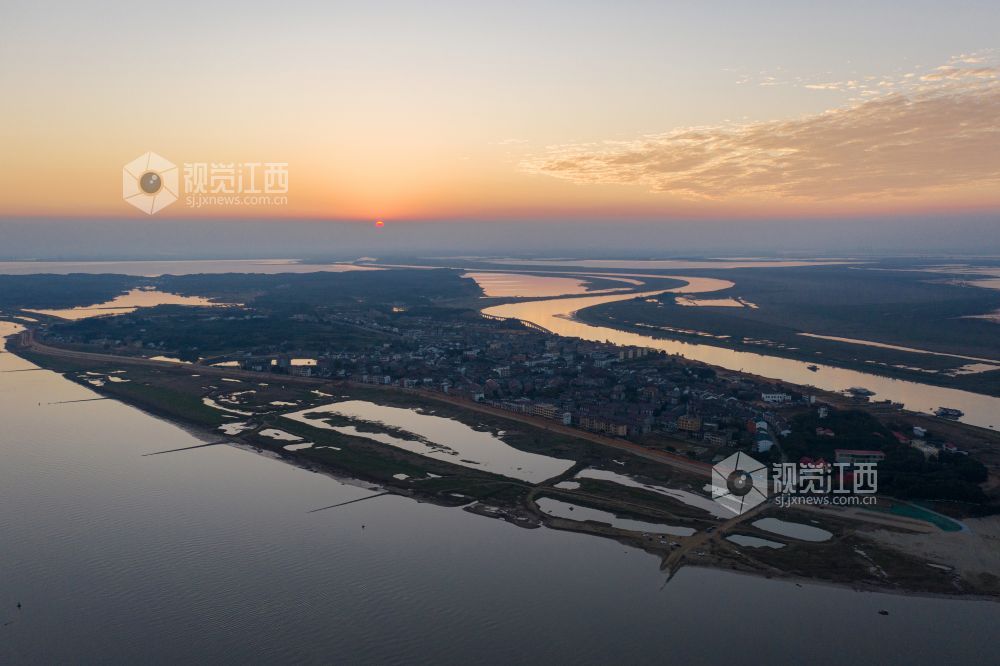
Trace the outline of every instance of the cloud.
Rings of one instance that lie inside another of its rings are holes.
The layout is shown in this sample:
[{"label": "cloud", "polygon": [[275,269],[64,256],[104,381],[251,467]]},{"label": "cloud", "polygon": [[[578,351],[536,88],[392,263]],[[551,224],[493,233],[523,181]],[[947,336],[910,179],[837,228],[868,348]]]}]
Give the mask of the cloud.
[{"label": "cloud", "polygon": [[978,64],[986,62],[989,58],[995,54],[995,49],[983,49],[973,52],[960,54],[952,57],[949,61],[949,64],[953,65],[958,64]]},{"label": "cloud", "polygon": [[996,78],[1000,73],[1000,69],[993,67],[965,68],[959,68],[951,66],[941,66],[931,73],[923,75],[921,81],[931,81],[954,80],[969,78]]},{"label": "cloud", "polygon": [[1000,87],[995,68],[958,69],[950,66],[930,72],[931,78],[906,77],[892,91],[866,92],[874,97],[844,107],[795,119],[681,129],[635,140],[554,146],[522,163],[523,170],[580,183],[641,185],[652,191],[670,193],[686,198],[720,200],[741,197],[806,200],[866,199],[1000,181]]}]

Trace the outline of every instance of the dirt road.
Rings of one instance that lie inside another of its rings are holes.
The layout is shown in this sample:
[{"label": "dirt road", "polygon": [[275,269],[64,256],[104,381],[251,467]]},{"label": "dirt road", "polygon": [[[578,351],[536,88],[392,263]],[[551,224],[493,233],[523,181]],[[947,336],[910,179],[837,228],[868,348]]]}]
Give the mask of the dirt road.
[{"label": "dirt road", "polygon": [[[383,385],[363,384],[344,380],[280,375],[282,383],[313,386],[332,385],[356,386],[412,395],[431,400],[529,425],[547,431],[577,438],[634,455],[687,473],[709,478],[711,473],[711,466],[679,455],[647,448],[623,439],[615,438],[579,429],[551,420],[517,413],[436,392]],[[36,340],[31,331],[24,331],[20,337],[20,347],[42,355],[60,358],[187,371],[194,370],[199,374],[223,377],[258,380],[269,375],[263,373],[241,370],[236,368],[153,360],[146,358],[73,350],[47,345]]]}]

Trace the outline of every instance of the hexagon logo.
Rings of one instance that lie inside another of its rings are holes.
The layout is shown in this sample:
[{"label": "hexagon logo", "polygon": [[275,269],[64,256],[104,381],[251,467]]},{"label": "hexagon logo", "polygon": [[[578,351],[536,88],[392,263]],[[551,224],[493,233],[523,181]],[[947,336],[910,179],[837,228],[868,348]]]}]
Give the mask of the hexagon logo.
[{"label": "hexagon logo", "polygon": [[740,515],[767,500],[768,485],[767,466],[740,451],[712,467],[712,496],[715,501],[735,514]]},{"label": "hexagon logo", "polygon": [[155,213],[176,201],[179,195],[179,182],[178,169],[175,165],[156,153],[148,152],[123,166],[123,200],[150,215]]}]

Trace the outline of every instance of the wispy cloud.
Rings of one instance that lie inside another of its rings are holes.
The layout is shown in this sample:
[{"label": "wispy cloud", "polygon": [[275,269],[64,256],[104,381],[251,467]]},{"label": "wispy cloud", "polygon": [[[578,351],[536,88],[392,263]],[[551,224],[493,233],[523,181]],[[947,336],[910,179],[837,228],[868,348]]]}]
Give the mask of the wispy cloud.
[{"label": "wispy cloud", "polygon": [[956,80],[970,78],[984,78],[991,79],[996,78],[1000,73],[1000,69],[993,67],[963,68],[952,66],[940,66],[933,72],[926,74],[921,77],[922,81]]},{"label": "wispy cloud", "polygon": [[995,52],[993,49],[986,49],[969,53],[964,53],[953,57],[949,60],[949,64],[955,65],[958,64],[978,64],[986,62]]},{"label": "wispy cloud", "polygon": [[[681,129],[634,140],[553,146],[521,164],[527,171],[581,183],[632,184],[689,198],[721,200],[738,197],[820,200],[868,198],[1000,181],[1000,70],[993,67],[964,68],[950,65],[919,75],[889,80],[870,76],[860,93],[862,101],[821,113],[794,119]],[[810,84],[814,88],[858,91],[858,81]]]}]

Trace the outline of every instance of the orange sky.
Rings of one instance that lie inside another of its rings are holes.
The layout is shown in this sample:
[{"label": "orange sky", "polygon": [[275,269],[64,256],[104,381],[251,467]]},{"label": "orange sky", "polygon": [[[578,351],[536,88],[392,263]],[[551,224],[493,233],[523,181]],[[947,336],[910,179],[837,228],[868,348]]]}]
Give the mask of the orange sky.
[{"label": "orange sky", "polygon": [[[900,11],[890,3],[873,2],[864,18],[847,9],[815,31],[816,15],[794,4],[765,10],[665,7],[628,11],[557,4],[528,12],[493,2],[472,8],[443,2],[447,18],[400,3],[348,10],[320,6],[286,11],[256,2],[212,6],[181,2],[171,18],[130,4],[103,17],[72,6],[55,16],[29,3],[16,3],[0,28],[0,54],[9,65],[0,70],[0,137],[6,158],[0,162],[0,217],[142,217],[122,199],[121,166],[150,150],[175,163],[287,162],[288,198],[277,205],[190,205],[185,196],[157,214],[164,217],[252,217],[348,219],[811,217],[1000,209],[1000,70],[987,20],[999,12],[986,6],[982,17],[926,14],[889,34],[877,25]],[[768,12],[782,15],[780,30]]]}]

